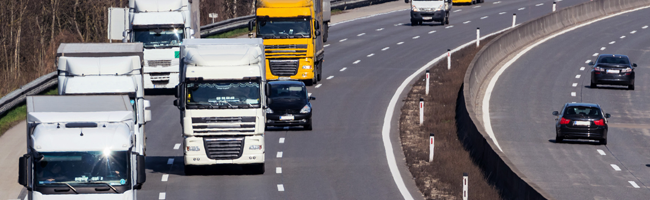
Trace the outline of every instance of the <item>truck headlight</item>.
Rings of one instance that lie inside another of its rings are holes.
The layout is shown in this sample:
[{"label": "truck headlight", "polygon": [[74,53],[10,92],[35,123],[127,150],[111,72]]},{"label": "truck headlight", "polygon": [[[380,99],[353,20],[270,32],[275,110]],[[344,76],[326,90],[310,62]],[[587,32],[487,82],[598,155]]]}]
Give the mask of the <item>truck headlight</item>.
[{"label": "truck headlight", "polygon": [[313,68],[309,65],[304,65],[306,66],[302,66],[302,69],[309,69]]},{"label": "truck headlight", "polygon": [[264,111],[268,114],[272,114],[274,112],[269,108],[268,108]]},{"label": "truck headlight", "polygon": [[435,10],[436,11],[443,10],[444,8],[444,4],[442,4],[438,6]]},{"label": "truck headlight", "polygon": [[310,113],[311,111],[311,107],[309,105],[305,105],[300,111],[300,113]]},{"label": "truck headlight", "polygon": [[251,145],[249,148],[249,150],[261,150],[262,149],[262,145]]},{"label": "truck headlight", "polygon": [[187,151],[200,151],[200,148],[197,146],[188,146],[186,147]]},{"label": "truck headlight", "polygon": [[419,11],[417,7],[414,5],[412,5],[412,10],[417,12],[418,11]]}]

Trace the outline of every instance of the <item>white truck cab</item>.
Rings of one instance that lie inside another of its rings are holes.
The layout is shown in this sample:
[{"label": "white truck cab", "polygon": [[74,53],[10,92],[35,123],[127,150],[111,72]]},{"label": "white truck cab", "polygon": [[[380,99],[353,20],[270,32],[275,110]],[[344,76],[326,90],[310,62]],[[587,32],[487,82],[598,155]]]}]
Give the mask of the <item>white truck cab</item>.
[{"label": "white truck cab", "polygon": [[129,97],[124,95],[113,95],[109,96],[27,96],[27,154],[21,157],[19,163],[19,183],[28,189],[27,200],[55,200],[64,199],[68,200],[83,199],[112,199],[129,200],[137,198],[136,190],[141,188],[146,179],[144,155],[137,151],[139,143],[136,138],[132,128],[135,124],[135,113],[131,106]]},{"label": "white truck cab", "polygon": [[[422,24],[422,22],[429,22],[433,21],[437,22],[441,22],[442,25],[449,24],[449,16],[452,6],[452,0],[410,0],[411,10],[410,14],[411,18],[411,25],[413,26]],[[409,0],[405,0],[405,3],[409,3]]]}]

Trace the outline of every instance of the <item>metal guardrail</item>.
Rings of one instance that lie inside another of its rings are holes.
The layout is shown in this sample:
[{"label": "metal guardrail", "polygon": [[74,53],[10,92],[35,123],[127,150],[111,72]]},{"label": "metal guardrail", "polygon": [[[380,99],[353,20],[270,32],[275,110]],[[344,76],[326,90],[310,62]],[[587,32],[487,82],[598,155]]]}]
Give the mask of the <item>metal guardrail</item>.
[{"label": "metal guardrail", "polygon": [[[244,16],[230,19],[206,25],[200,27],[201,38],[203,38],[223,33],[237,29],[241,28],[245,28],[248,26],[248,22],[254,18],[254,15],[247,15],[249,16]],[[331,9],[336,9],[345,10],[358,7],[366,6],[378,3],[387,2],[396,0],[339,0],[335,1],[331,1]]]},{"label": "metal guardrail", "polygon": [[27,97],[25,96],[38,94],[51,87],[57,84],[58,81],[57,76],[57,72],[53,72],[42,76],[18,89],[15,90],[1,98],[0,99],[0,116],[4,115],[8,111],[18,105],[24,102]]}]

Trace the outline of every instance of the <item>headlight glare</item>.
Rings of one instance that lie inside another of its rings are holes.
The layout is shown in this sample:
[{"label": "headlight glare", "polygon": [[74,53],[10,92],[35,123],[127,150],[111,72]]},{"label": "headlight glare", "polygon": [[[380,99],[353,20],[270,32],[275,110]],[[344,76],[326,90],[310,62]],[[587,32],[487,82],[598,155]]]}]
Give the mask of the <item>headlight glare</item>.
[{"label": "headlight glare", "polygon": [[311,66],[309,65],[304,65],[306,66],[302,66],[302,69],[311,69]]},{"label": "headlight glare", "polygon": [[310,113],[311,111],[311,107],[309,105],[305,105],[300,111],[300,113]]}]

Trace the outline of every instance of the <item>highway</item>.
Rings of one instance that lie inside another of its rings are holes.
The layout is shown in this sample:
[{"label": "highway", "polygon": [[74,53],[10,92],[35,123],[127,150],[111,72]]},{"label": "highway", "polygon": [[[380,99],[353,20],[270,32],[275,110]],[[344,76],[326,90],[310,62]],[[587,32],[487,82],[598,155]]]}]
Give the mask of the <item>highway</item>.
[{"label": "highway", "polygon": [[[487,1],[482,4],[467,6],[454,6],[449,26],[427,24],[414,27],[410,26],[409,11],[405,10],[337,24],[331,27],[325,55],[324,76],[320,84],[308,89],[318,99],[312,102],[314,115],[313,131],[291,130],[274,130],[266,133],[266,173],[262,175],[243,174],[237,167],[225,167],[212,169],[210,174],[187,176],[183,173],[182,149],[177,148],[182,141],[179,112],[172,104],[174,97],[167,95],[147,95],[152,104],[153,120],[146,125],[147,138],[147,182],[138,193],[139,199],[376,199],[404,199],[403,195],[398,189],[388,166],[381,134],[383,118],[390,99],[401,82],[407,77],[434,58],[460,45],[475,39],[475,29],[480,26],[483,35],[512,26],[512,13],[517,13],[518,24],[551,12],[552,1],[515,0],[511,1]],[[392,120],[391,140],[399,171],[411,196],[417,199],[423,199],[404,163],[398,136],[397,121],[400,112],[395,112]],[[587,0],[565,0],[558,3],[558,8],[577,4]],[[551,120],[550,107],[541,116]],[[639,81],[638,94],[644,89]],[[610,144],[616,144],[618,140],[612,137]],[[608,110],[616,117],[622,114]],[[568,147],[576,145],[561,144]]]},{"label": "highway", "polygon": [[[593,23],[553,38],[530,50],[505,70],[498,80],[490,100],[490,118],[495,135],[505,154],[523,174],[556,199],[647,199],[650,194],[650,120],[650,56],[650,24],[647,19],[650,14],[650,9],[643,9]],[[595,142],[574,140],[562,143],[555,143],[554,116],[550,115],[552,111],[560,110],[566,102],[587,102],[600,104],[606,112],[612,115],[609,121],[608,145],[600,145]],[[629,55],[632,62],[637,63],[635,90],[628,90],[623,87],[608,87],[590,88],[590,66],[585,63],[596,59],[598,54],[622,54]]]}]

